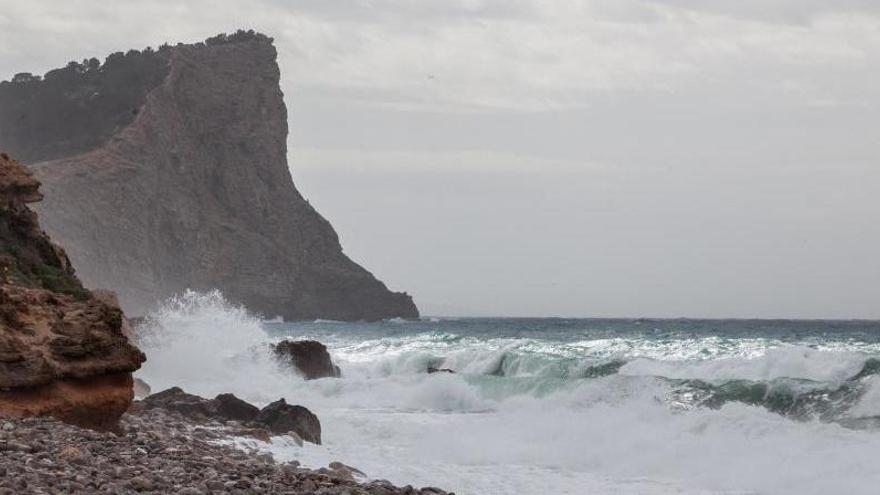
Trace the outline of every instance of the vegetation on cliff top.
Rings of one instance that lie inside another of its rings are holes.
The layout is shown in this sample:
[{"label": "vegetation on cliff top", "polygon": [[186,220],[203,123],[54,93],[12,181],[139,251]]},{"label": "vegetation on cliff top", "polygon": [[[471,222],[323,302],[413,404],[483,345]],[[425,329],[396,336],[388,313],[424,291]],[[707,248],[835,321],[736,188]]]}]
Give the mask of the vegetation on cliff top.
[{"label": "vegetation on cliff top", "polygon": [[[97,58],[69,62],[65,67],[52,70],[41,76],[25,72],[16,74],[11,80],[0,82],[0,108],[5,109],[0,115],[0,140],[7,151],[26,163],[49,160],[94,149],[102,144],[113,134],[133,121],[143,104],[149,91],[159,85],[168,74],[172,46],[164,44],[157,49],[150,48],[111,53],[102,64]],[[219,34],[193,46],[214,46],[252,41],[271,44],[273,39],[257,32],[240,30],[232,34]]]},{"label": "vegetation on cliff top", "polygon": [[63,250],[52,244],[40,228],[35,214],[25,206],[24,202],[36,200],[32,195],[39,185],[20,164],[8,158],[7,154],[0,154],[0,171],[3,193],[0,203],[0,277],[4,283],[10,283],[32,288],[39,288],[54,292],[72,295],[80,299],[86,299],[90,295],[77,278]]}]

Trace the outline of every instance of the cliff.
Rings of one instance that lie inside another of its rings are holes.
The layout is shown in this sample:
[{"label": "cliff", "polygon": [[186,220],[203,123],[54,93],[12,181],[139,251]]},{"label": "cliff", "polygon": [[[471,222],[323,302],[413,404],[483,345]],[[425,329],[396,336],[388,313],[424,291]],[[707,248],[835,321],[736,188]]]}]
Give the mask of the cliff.
[{"label": "cliff", "polygon": [[40,229],[36,215],[26,204],[42,200],[38,183],[26,168],[4,154],[0,154],[0,416],[54,416],[71,423],[98,428],[112,428],[129,406],[133,397],[131,372],[139,368],[145,356],[130,344],[122,332],[122,311],[84,289],[76,276],[64,251],[52,243]]},{"label": "cliff", "polygon": [[38,209],[45,229],[65,246],[85,285],[114,289],[127,313],[140,314],[159,300],[185,289],[221,289],[230,299],[264,315],[296,319],[370,320],[419,316],[410,296],[392,291],[344,254],[335,231],[295,189],[287,164],[287,113],[279,83],[280,75],[272,40],[260,34],[240,32],[230,36],[222,35],[197,44],[113,54],[101,65],[95,58],[48,73],[42,78],[20,73],[10,82],[0,83],[0,146],[24,158],[44,185],[47,198]]}]

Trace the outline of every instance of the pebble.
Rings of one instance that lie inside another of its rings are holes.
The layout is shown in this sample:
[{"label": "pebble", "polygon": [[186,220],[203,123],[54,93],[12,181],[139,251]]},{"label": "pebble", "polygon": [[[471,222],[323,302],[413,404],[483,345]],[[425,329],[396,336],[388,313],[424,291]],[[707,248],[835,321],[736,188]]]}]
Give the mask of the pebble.
[{"label": "pebble", "polygon": [[301,467],[298,462],[279,463],[264,453],[243,451],[216,442],[234,435],[239,426],[212,425],[210,429],[194,421],[160,409],[124,414],[119,435],[81,429],[46,417],[6,421],[0,427],[0,494],[43,493],[47,494],[70,493],[131,494],[138,493],[204,495],[216,492],[248,494],[263,493],[343,495],[453,495],[435,488],[414,489],[410,487],[398,488],[385,481],[370,481],[357,469],[334,461],[327,469],[311,470]]}]

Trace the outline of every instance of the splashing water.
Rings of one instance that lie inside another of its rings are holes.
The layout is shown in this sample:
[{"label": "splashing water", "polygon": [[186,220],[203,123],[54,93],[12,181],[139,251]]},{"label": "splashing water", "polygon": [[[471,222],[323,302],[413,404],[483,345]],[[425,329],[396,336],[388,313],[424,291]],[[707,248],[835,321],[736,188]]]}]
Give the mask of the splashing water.
[{"label": "splashing water", "polygon": [[248,314],[244,308],[230,305],[218,290],[206,293],[188,291],[166,301],[137,328],[138,344],[149,358],[137,375],[147,381],[155,392],[179,385],[189,392],[209,397],[226,392],[231,392],[261,404],[277,399],[296,377],[284,371],[271,357],[269,340],[260,320]]},{"label": "splashing water", "polygon": [[[872,322],[773,322],[471,319],[373,323],[288,323],[263,321],[226,302],[219,293],[187,293],[166,303],[137,331],[149,361],[138,374],[157,390],[175,385],[204,396],[230,391],[259,405],[282,397],[311,409],[322,419],[324,446],[273,445],[275,456],[320,466],[337,459],[399,484],[437,485],[464,494],[620,493],[629,494],[778,493],[782,494],[873,493],[880,484],[880,471],[874,468],[880,441],[877,418],[880,413],[880,324]],[[277,365],[268,350],[271,342],[286,338],[312,338],[326,343],[343,372],[343,378],[305,381]],[[457,374],[425,374],[428,366],[453,368]]]}]

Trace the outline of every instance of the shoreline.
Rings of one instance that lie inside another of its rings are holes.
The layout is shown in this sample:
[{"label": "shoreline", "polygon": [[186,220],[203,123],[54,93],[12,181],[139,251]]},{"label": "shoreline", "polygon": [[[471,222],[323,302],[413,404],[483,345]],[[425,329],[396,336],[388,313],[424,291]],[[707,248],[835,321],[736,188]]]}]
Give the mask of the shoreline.
[{"label": "shoreline", "polygon": [[25,493],[46,494],[93,493],[131,494],[140,493],[174,493],[185,495],[228,493],[244,495],[262,493],[348,495],[453,495],[437,488],[398,487],[384,480],[372,480],[356,469],[334,461],[327,468],[311,469],[302,467],[298,462],[278,463],[268,454],[234,447],[232,440],[242,435],[235,422],[196,421],[166,410],[134,408],[121,417],[119,433],[101,432],[81,428],[50,418],[0,419],[0,495]]}]

